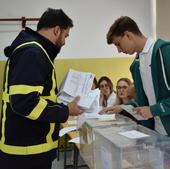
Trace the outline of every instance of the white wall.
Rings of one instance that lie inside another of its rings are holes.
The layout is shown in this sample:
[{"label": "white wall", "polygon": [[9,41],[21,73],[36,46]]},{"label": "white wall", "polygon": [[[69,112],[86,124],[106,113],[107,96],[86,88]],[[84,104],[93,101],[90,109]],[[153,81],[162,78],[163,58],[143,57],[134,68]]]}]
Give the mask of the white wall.
[{"label": "white wall", "polygon": [[169,10],[170,4],[170,0],[158,0],[156,1],[157,9],[157,24],[156,29],[157,27],[156,33],[157,31],[157,37],[160,38],[170,41],[170,19],[169,21],[170,13],[170,8]]},{"label": "white wall", "polygon": [[[29,17],[40,17],[43,12],[49,7],[56,8],[62,8],[73,20],[75,25],[71,31],[69,37],[66,42],[66,46],[64,46],[59,56],[63,58],[84,58],[105,57],[109,57],[126,56],[122,54],[118,54],[116,48],[111,45],[107,45],[106,40],[106,34],[109,28],[114,21],[114,20],[123,15],[127,15],[135,19],[142,31],[146,36],[153,36],[155,31],[154,28],[153,2],[154,0],[28,0],[13,0],[15,1],[7,0],[0,0],[0,18],[21,18],[22,16]],[[0,22],[0,61],[5,59],[3,52],[4,47],[10,44],[11,42],[21,29],[21,26],[19,22]],[[36,26],[34,24],[35,22],[26,26],[31,26],[34,30]]]}]

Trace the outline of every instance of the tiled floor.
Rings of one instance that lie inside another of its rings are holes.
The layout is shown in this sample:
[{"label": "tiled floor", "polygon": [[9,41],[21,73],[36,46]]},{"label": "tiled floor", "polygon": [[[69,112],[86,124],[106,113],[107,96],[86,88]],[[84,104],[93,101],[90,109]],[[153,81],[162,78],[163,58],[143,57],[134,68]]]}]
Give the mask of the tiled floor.
[{"label": "tiled floor", "polygon": [[[60,152],[60,159],[58,162],[57,159],[53,161],[53,164],[52,169],[64,169],[64,153],[62,152]],[[68,152],[67,154],[68,154],[67,160],[68,158],[67,163],[67,164],[71,164],[72,162],[72,152]],[[79,157],[79,165],[84,164],[85,164],[81,157]],[[81,167],[81,169],[90,169],[87,167]]]}]

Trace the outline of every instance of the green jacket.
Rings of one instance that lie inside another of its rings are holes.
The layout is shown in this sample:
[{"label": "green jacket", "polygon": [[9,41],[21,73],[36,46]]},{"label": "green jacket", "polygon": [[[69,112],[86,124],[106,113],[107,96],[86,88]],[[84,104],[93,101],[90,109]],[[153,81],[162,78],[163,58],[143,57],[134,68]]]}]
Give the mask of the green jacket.
[{"label": "green jacket", "polygon": [[[165,129],[169,136],[170,136],[170,42],[166,42],[160,39],[158,39],[155,44],[153,50],[151,62],[151,71],[155,94],[157,103],[154,105],[150,106],[150,109],[153,116],[159,116],[163,124]],[[149,105],[148,100],[145,94],[142,84],[139,67],[139,60],[135,59],[132,64],[130,68],[134,82],[136,90],[137,97],[136,99],[136,103],[140,106],[147,106]],[[151,128],[154,128],[154,122],[153,118],[148,120],[140,122],[144,125]]]}]

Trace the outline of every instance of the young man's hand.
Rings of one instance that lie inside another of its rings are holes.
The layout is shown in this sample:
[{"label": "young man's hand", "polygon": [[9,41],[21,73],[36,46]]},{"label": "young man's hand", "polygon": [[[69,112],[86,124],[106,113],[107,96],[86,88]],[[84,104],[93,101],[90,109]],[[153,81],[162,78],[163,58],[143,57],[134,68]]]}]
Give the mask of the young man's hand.
[{"label": "young man's hand", "polygon": [[148,106],[145,106],[141,107],[137,107],[132,110],[137,112],[136,113],[147,119],[154,117],[153,116],[150,110],[150,107]]},{"label": "young man's hand", "polygon": [[74,116],[76,116],[82,114],[84,111],[83,110],[79,108],[77,104],[80,99],[80,97],[78,96],[76,97],[75,98],[72,102],[68,103],[69,113],[69,115]]}]

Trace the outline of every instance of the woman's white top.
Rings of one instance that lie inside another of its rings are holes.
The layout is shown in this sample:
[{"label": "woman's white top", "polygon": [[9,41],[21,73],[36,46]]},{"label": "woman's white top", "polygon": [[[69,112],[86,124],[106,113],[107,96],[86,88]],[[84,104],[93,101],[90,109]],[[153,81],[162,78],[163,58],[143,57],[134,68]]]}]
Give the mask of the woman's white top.
[{"label": "woman's white top", "polygon": [[105,107],[113,106],[115,103],[116,99],[116,95],[113,91],[108,98],[107,101],[107,106]]}]

